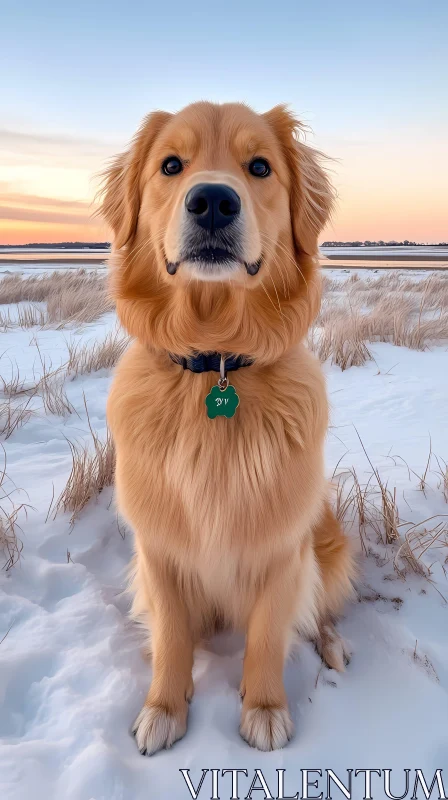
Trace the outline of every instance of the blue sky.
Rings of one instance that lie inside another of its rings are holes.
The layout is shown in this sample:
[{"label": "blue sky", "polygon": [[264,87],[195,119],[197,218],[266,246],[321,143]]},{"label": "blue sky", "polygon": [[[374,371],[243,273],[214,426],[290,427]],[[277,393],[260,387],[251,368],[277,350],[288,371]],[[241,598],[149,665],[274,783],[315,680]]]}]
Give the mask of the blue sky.
[{"label": "blue sky", "polygon": [[[347,178],[352,189],[357,170],[369,171],[369,149],[395,169],[402,155],[403,191],[409,192],[408,172],[415,168],[418,149],[429,148],[439,159],[447,132],[448,110],[446,36],[448,28],[448,2],[397,0],[373,2],[275,2],[186,3],[182,2],[71,2],[6,2],[2,4],[1,65],[4,85],[0,110],[0,130],[29,136],[26,157],[36,165],[45,139],[47,166],[51,169],[51,140],[61,159],[79,159],[79,170],[85,172],[128,139],[145,113],[154,108],[175,110],[196,99],[243,100],[262,111],[280,102],[287,102],[316,130],[316,143],[341,160],[338,179],[342,187]],[[8,173],[6,193],[46,195],[44,171],[27,189],[23,171]],[[69,193],[51,191],[56,199],[85,201],[89,190],[81,189],[72,174]],[[429,194],[428,173],[435,165],[423,153],[416,172]],[[22,140],[12,157],[25,165]],[[440,177],[435,179],[435,195],[440,196]],[[0,140],[0,159],[8,155]],[[32,138],[41,143],[33,155]],[[54,187],[54,174],[48,182]]]}]

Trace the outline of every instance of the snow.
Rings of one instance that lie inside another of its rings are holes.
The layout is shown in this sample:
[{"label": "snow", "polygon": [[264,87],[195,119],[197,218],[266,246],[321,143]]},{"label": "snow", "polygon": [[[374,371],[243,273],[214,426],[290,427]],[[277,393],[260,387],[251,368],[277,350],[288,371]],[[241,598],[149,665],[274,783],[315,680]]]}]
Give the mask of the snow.
[{"label": "snow", "polygon": [[[336,266],[336,262],[327,261],[321,270],[323,276],[336,281],[345,282],[354,271],[364,282],[373,284],[385,273],[391,270],[375,267],[369,268],[365,266],[361,270],[357,269],[357,264],[353,267],[350,261],[350,266]],[[427,279],[428,275],[441,274],[440,272],[436,273],[432,270],[425,269],[411,268],[406,269],[400,266],[399,271],[399,275],[402,280],[418,282]],[[335,266],[328,266],[333,263]]]},{"label": "snow", "polygon": [[448,247],[435,245],[409,246],[389,246],[360,246],[356,247],[346,246],[331,246],[321,247],[320,250],[323,254],[329,257],[334,256],[354,256],[360,258],[373,257],[384,258],[393,256],[405,260],[408,258],[418,258],[422,260],[436,258],[441,258],[446,259],[448,256]]},{"label": "snow", "polygon": [[[422,769],[431,781],[435,769],[448,767],[448,589],[443,566],[447,549],[428,550],[424,560],[432,566],[431,581],[412,573],[402,580],[393,567],[389,548],[371,538],[372,556],[360,556],[361,575],[359,591],[363,600],[348,607],[338,627],[351,644],[355,655],[342,676],[323,667],[311,644],[304,642],[285,667],[285,682],[297,734],[285,750],[264,754],[249,748],[239,737],[239,687],[244,645],[241,635],[222,635],[197,652],[194,670],[195,690],[186,737],[169,750],[148,758],[140,756],[129,729],[143,702],[152,671],[141,651],[141,638],[127,618],[126,571],[132,551],[132,535],[118,527],[111,488],[86,507],[72,528],[68,515],[46,516],[53,497],[59,497],[72,467],[67,439],[81,441],[91,439],[83,400],[85,394],[92,428],[105,437],[105,403],[112,375],[103,372],[66,381],[67,396],[77,412],[63,418],[45,414],[37,397],[33,399],[34,416],[5,442],[8,481],[3,487],[16,501],[29,503],[28,516],[21,516],[23,551],[19,564],[0,575],[0,642],[0,687],[0,797],[9,800],[93,800],[182,800],[191,796],[180,770],[187,768],[196,787],[204,769],[247,769],[249,777],[240,776],[240,797],[246,797],[255,769],[261,769],[271,789],[277,786],[277,769],[285,769],[285,797],[301,789],[300,769],[333,769],[343,781],[349,768],[391,768],[394,792],[403,793],[403,768]],[[433,463],[424,493],[418,489],[417,475],[424,473],[430,445],[439,459],[448,459],[446,400],[448,393],[448,354],[442,346],[423,353],[380,343],[371,346],[376,361],[343,372],[337,367],[325,367],[332,410],[326,450],[327,476],[355,467],[360,480],[367,481],[372,471],[362,446],[391,488],[395,485],[401,517],[413,524],[448,511]],[[0,373],[7,379],[15,363],[26,380],[36,380],[41,366],[34,339],[55,368],[67,359],[67,338],[90,340],[101,338],[116,325],[113,313],[81,330],[10,330],[1,333]],[[231,798],[231,776],[220,777],[220,798]],[[210,773],[206,774],[199,798],[212,797]],[[360,551],[357,526],[348,526],[348,532]],[[355,800],[365,794],[357,777]]]},{"label": "snow", "polygon": [[25,277],[36,276],[46,273],[59,272],[66,272],[72,270],[84,269],[86,272],[102,270],[106,271],[106,263],[98,258],[89,257],[81,257],[77,258],[73,257],[73,261],[65,261],[59,262],[46,255],[42,260],[34,260],[22,261],[17,258],[8,262],[0,260],[0,276],[4,276],[14,274],[19,274]]}]

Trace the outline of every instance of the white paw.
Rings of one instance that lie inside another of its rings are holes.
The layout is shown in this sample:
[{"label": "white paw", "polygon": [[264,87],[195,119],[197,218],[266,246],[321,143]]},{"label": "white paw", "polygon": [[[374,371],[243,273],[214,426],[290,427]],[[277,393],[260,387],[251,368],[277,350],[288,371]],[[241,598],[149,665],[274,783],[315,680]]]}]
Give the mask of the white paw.
[{"label": "white paw", "polygon": [[186,733],[188,706],[186,702],[184,707],[173,713],[160,706],[150,705],[144,705],[133,725],[132,731],[135,737],[138,748],[143,755],[151,755],[164,748],[169,748]]},{"label": "white paw", "polygon": [[294,731],[294,727],[287,708],[271,707],[259,707],[243,711],[240,732],[243,739],[251,746],[263,751],[269,751],[279,749],[284,747],[292,737]]},{"label": "white paw", "polygon": [[336,630],[333,625],[326,625],[321,628],[320,636],[316,643],[316,646],[319,654],[327,666],[339,672],[344,672],[346,665],[350,662],[352,654],[349,644],[342,638]]}]

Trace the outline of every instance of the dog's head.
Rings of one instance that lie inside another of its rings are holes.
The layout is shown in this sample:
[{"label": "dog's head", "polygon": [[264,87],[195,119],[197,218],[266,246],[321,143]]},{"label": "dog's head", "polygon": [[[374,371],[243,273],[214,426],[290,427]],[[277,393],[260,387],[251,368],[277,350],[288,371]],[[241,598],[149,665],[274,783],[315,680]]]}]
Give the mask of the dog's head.
[{"label": "dog's head", "polygon": [[304,334],[318,307],[319,287],[314,265],[318,236],[330,215],[333,194],[327,177],[320,164],[321,155],[298,140],[300,124],[281,106],[259,116],[244,105],[196,103],[175,114],[156,112],[146,117],[129,150],[117,158],[106,174],[102,211],[114,234],[114,288],[119,316],[130,332],[152,345],[180,353],[217,350],[254,356],[268,361]]}]

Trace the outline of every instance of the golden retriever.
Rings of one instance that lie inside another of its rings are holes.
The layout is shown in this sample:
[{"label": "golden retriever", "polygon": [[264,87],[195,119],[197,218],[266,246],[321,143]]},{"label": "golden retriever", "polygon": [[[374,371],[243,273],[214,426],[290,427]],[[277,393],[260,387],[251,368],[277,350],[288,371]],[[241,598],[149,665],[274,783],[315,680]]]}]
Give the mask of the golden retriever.
[{"label": "golden retriever", "polygon": [[241,686],[241,736],[251,745],[264,751],[283,747],[294,733],[283,682],[284,662],[293,634],[314,639],[326,664],[341,671],[348,654],[332,623],[352,591],[354,566],[348,543],[329,505],[322,453],[328,418],[326,390],[320,367],[303,342],[320,303],[320,279],[316,257],[318,236],[331,212],[333,193],[318,152],[299,141],[300,124],[282,105],[260,115],[243,105],[200,102],[173,114],[158,111],[146,116],[128,151],[118,156],[106,173],[102,210],[115,235],[110,277],[119,319],[135,340],[118,365],[108,403],[108,419],[117,449],[116,484],[118,509],[135,531],[134,613],[151,631],[153,675],[147,698],[133,728],[140,752],[151,754],[172,744],[186,733],[188,706],[193,694],[193,649],[201,639],[225,627],[246,631],[246,643]]}]

